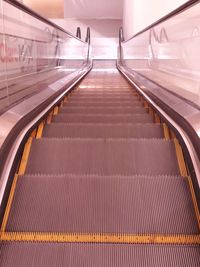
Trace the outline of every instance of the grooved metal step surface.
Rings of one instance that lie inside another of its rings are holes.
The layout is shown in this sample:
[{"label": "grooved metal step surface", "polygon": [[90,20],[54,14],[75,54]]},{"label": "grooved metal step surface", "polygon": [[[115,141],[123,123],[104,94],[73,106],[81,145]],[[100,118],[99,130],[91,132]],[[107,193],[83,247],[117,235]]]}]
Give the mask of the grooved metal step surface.
[{"label": "grooved metal step surface", "polygon": [[76,114],[74,113],[87,114],[122,114],[120,115],[125,114],[143,114],[147,113],[148,110],[142,107],[131,107],[125,108],[127,107],[122,108],[118,107],[113,108],[107,107],[86,107],[88,106],[82,107],[77,107],[79,106],[74,107],[70,106],[71,107],[66,106],[65,107],[60,109],[59,113],[63,114],[64,113],[71,113]]},{"label": "grooved metal step surface", "polygon": [[85,138],[150,138],[163,138],[163,130],[161,125],[157,125],[152,123],[148,124],[149,123],[141,124],[105,124],[79,123],[75,124],[59,123],[54,123],[46,126],[43,132],[43,137],[56,137]]},{"label": "grooved metal step surface", "polygon": [[43,139],[33,141],[26,172],[29,173],[50,173],[54,174],[65,173],[88,174],[98,174],[105,175],[122,174],[126,175],[141,174],[179,174],[179,172],[175,150],[173,141],[169,141],[157,139],[126,139],[77,139],[41,138]]},{"label": "grooved metal step surface", "polygon": [[140,103],[141,104],[139,101],[140,100],[134,100],[136,99],[132,100],[131,99],[129,100],[120,100],[122,101],[118,100],[114,100],[108,99],[108,101],[105,100],[107,99],[101,100],[96,99],[96,101],[88,99],[86,100],[81,100],[72,97],[68,99],[67,103],[69,103],[74,104],[74,103],[82,105],[83,104],[94,104],[92,105],[105,104],[103,105],[108,104],[109,106],[116,105],[118,106],[123,105],[125,106],[126,104],[127,106],[136,104]]},{"label": "grooved metal step surface", "polygon": [[93,92],[87,92],[80,90],[74,90],[76,91],[72,92],[72,96],[75,97],[84,97],[85,99],[86,95],[88,97],[107,97],[112,98],[113,96],[116,97],[123,97],[121,98],[125,97],[134,96],[136,97],[137,95],[138,94],[131,90],[127,91],[129,92],[124,92],[123,90],[120,92],[106,92],[108,91],[100,92],[95,91]]},{"label": "grooved metal step surface", "polygon": [[0,243],[0,266],[5,267],[17,266],[24,267],[30,266],[45,267],[61,267],[65,266],[74,267],[132,267],[167,267],[171,266],[176,267],[199,267],[199,263],[200,253],[199,246],[195,245],[182,246],[174,245],[132,245],[110,244],[74,244],[66,243],[68,244],[58,243],[59,244],[45,243],[5,242]]},{"label": "grooved metal step surface", "polygon": [[154,121],[153,117],[148,114],[122,114],[112,114],[114,115],[108,114],[79,114],[75,113],[65,114],[62,113],[58,115],[60,116],[53,116],[52,121],[55,122],[77,123],[83,122],[88,123],[137,123],[150,123]]},{"label": "grooved metal step surface", "polygon": [[110,96],[106,96],[102,97],[98,96],[86,96],[82,97],[78,96],[73,96],[73,95],[69,98],[68,99],[69,102],[84,102],[82,101],[91,102],[113,102],[132,101],[139,101],[137,96],[131,94],[128,96],[114,96],[116,95]]},{"label": "grooved metal step surface", "polygon": [[83,86],[85,87],[83,89],[81,85],[81,88],[78,88],[74,93],[74,94],[78,93],[77,94],[81,93],[79,94],[119,94],[123,93],[124,94],[128,94],[132,93],[132,88],[123,88],[121,85],[121,88],[117,87],[118,88],[113,88],[113,86],[105,87],[104,89],[100,88],[87,88],[87,86]]},{"label": "grooved metal step surface", "polygon": [[130,101],[112,102],[92,102],[80,101],[76,102],[66,101],[68,102],[64,103],[64,106],[73,106],[73,107],[77,106],[81,107],[82,106],[101,107],[141,107],[142,105],[142,103],[138,101]]},{"label": "grooved metal step surface", "polygon": [[119,176],[105,177],[99,176],[72,176],[68,175],[56,176],[35,175],[19,177],[13,202],[7,226],[7,231],[44,232],[93,233],[156,234],[198,234],[198,225],[194,209],[187,179],[179,177],[165,176],[131,176],[133,177]]}]

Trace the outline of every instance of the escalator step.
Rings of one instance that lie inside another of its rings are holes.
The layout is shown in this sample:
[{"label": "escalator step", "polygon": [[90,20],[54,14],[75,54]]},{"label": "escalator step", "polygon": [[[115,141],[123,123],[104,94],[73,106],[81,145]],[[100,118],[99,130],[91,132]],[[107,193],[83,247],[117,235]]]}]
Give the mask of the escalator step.
[{"label": "escalator step", "polygon": [[131,101],[139,101],[138,97],[133,95],[134,94],[131,94],[127,96],[114,96],[116,95],[108,96],[100,96],[96,95],[92,96],[82,96],[72,95],[69,99],[68,97],[68,101],[75,101],[98,102],[110,102]]},{"label": "escalator step", "polygon": [[122,94],[120,93],[126,94],[130,94],[130,93],[134,95],[133,90],[128,88],[129,89],[125,88],[113,88],[113,86],[108,86],[103,89],[101,88],[88,88],[87,85],[85,87],[87,88],[80,88],[77,90],[73,92],[79,94]]},{"label": "escalator step", "polygon": [[94,244],[52,243],[48,243],[2,242],[0,245],[0,251],[1,255],[0,262],[0,266],[4,267],[13,266],[28,267],[26,266],[49,267],[60,267],[64,266],[77,267],[133,267],[167,267],[171,266],[178,267],[199,267],[199,263],[200,253],[199,246],[195,245],[160,245],[162,246],[154,245],[137,245],[115,244]]},{"label": "escalator step", "polygon": [[70,97],[67,102],[68,103],[81,103],[79,104],[86,103],[94,103],[92,104],[101,103],[110,103],[115,104],[115,103],[119,105],[122,103],[123,104],[132,105],[130,104],[134,105],[134,103],[139,103],[137,102],[141,103],[140,102],[139,100],[134,98],[135,99],[130,99],[130,98],[126,100],[116,99],[112,98],[114,99],[107,98],[109,99],[104,98],[106,99],[97,99],[99,98],[94,99],[86,98],[85,100],[81,99],[79,99],[76,97]]},{"label": "escalator step", "polygon": [[73,98],[74,96],[83,97],[105,97],[103,96],[108,97],[114,97],[112,96],[119,97],[123,97],[121,98],[125,97],[132,96],[137,96],[137,94],[133,91],[123,92],[125,91],[117,92],[113,92],[115,91],[109,92],[110,91],[99,92],[93,91],[95,92],[87,92],[80,90],[82,91],[74,91],[72,94]]},{"label": "escalator step", "polygon": [[75,124],[59,123],[52,124],[46,126],[43,132],[43,137],[62,137],[79,138],[77,137],[84,138],[163,138],[163,131],[161,125],[151,124],[127,124],[93,124],[79,123]]},{"label": "escalator step", "polygon": [[95,102],[77,101],[66,101],[68,102],[64,103],[64,107],[67,106],[80,106],[78,107],[84,106],[101,107],[141,107],[142,105],[142,103],[138,101],[132,101],[110,102]]},{"label": "escalator step", "polygon": [[70,106],[70,107],[67,106],[60,109],[59,113],[63,114],[64,113],[71,113],[92,114],[131,114],[131,113],[138,114],[144,114],[148,112],[148,110],[142,107],[133,107],[129,108],[123,107],[124,108],[117,107],[113,108],[107,107],[101,108],[103,107],[86,107],[88,106],[82,107],[77,107],[79,106],[74,107]]},{"label": "escalator step", "polygon": [[198,234],[199,230],[191,196],[189,187],[188,180],[178,176],[121,176],[117,177],[87,176],[56,176],[35,175],[31,176],[23,176],[19,177],[7,226],[7,231],[43,232],[93,233],[144,234]]},{"label": "escalator step", "polygon": [[44,138],[37,140],[33,140],[33,142],[27,166],[27,173],[48,173],[56,174],[63,173],[86,174],[116,175],[153,174],[153,175],[160,174],[179,174],[179,172],[175,150],[173,141],[169,141],[158,139],[130,139],[126,140],[122,139],[70,139],[65,138],[61,139],[57,138]]},{"label": "escalator step", "polygon": [[113,115],[105,114],[79,114],[73,113],[75,114],[69,113],[71,114],[59,114],[58,116],[54,116],[52,119],[53,122],[57,122],[76,123],[82,123],[80,122],[89,123],[153,123],[153,117],[148,114],[121,114],[117,114]]}]

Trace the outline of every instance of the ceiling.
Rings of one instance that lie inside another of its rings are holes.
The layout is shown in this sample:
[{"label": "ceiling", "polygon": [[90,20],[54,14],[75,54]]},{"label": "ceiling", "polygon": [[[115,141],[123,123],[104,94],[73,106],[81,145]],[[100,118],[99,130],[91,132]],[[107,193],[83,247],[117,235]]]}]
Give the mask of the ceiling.
[{"label": "ceiling", "polygon": [[[64,0],[25,0],[21,0],[21,2],[22,2],[29,7],[43,16],[49,18],[63,18],[64,16]],[[70,0],[72,1],[74,0]]]},{"label": "ceiling", "polygon": [[124,0],[63,0],[65,1],[64,6],[64,17],[66,18],[87,19],[102,19],[100,18],[122,19],[123,15],[123,4]]}]

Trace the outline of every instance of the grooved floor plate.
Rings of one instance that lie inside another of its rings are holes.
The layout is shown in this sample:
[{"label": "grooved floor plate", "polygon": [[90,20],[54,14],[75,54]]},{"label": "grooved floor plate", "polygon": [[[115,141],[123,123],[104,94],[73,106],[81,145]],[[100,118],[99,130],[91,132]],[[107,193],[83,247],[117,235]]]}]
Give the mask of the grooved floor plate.
[{"label": "grooved floor plate", "polygon": [[179,174],[179,172],[175,150],[173,141],[169,141],[157,139],[104,139],[63,139],[44,138],[37,140],[33,140],[33,142],[26,172],[29,173],[50,173],[55,174],[64,173],[87,174],[98,174],[105,175],[122,174],[126,175],[143,174]]},{"label": "grooved floor plate", "polygon": [[147,123],[145,124],[94,124],[78,123],[76,124],[58,123],[53,123],[46,126],[43,132],[43,137],[55,137],[86,138],[150,138],[163,138],[163,130],[161,126],[162,125],[150,124]]},{"label": "grooved floor plate", "polygon": [[133,123],[153,123],[153,117],[148,114],[122,114],[106,115],[108,114],[76,114],[78,113],[71,114],[73,113],[67,114],[62,114],[62,113],[58,115],[60,116],[54,116],[52,119],[53,122],[59,122],[74,123],[78,123],[82,122],[87,123]]},{"label": "grooved floor plate", "polygon": [[117,107],[113,108],[107,107],[86,107],[88,106],[82,107],[77,107],[79,106],[73,107],[72,106],[68,107],[67,106],[61,109],[60,109],[59,113],[71,113],[76,114],[74,113],[89,114],[128,114],[132,114],[130,113],[139,114],[143,114],[147,113],[148,110],[142,107],[135,107],[127,108],[125,107],[121,108]]},{"label": "grooved floor plate", "polygon": [[19,177],[13,202],[6,230],[13,232],[56,232],[79,233],[108,233],[141,234],[198,234],[199,229],[189,189],[188,180],[180,177],[162,176],[135,176],[131,177],[121,176],[116,177],[88,176],[69,176],[71,175],[55,176],[36,175],[34,176],[25,176]]},{"label": "grooved floor plate", "polygon": [[75,244],[65,243],[61,244],[43,243],[36,243],[2,242],[0,245],[0,267],[12,267],[16,266],[25,267],[29,266],[40,267],[61,267],[65,266],[74,267],[133,267],[192,267],[199,267],[200,251],[199,246],[193,245],[185,246],[169,245],[171,246],[163,245],[158,246],[156,245],[131,245],[109,244]]}]

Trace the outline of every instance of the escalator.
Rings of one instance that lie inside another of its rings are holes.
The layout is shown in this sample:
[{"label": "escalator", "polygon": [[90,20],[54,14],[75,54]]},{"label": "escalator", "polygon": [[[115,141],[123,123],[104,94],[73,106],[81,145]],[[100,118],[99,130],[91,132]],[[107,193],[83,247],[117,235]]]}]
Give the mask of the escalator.
[{"label": "escalator", "polygon": [[26,144],[20,165],[14,179],[2,225],[0,249],[0,266],[87,266],[137,266],[143,267],[156,266],[197,267],[200,263],[199,213],[191,181],[184,163],[182,152],[178,141],[176,137],[153,109],[117,70],[114,64],[110,66],[107,61],[96,61],[92,70],[71,92],[63,101],[50,112],[48,116],[31,135]]}]

